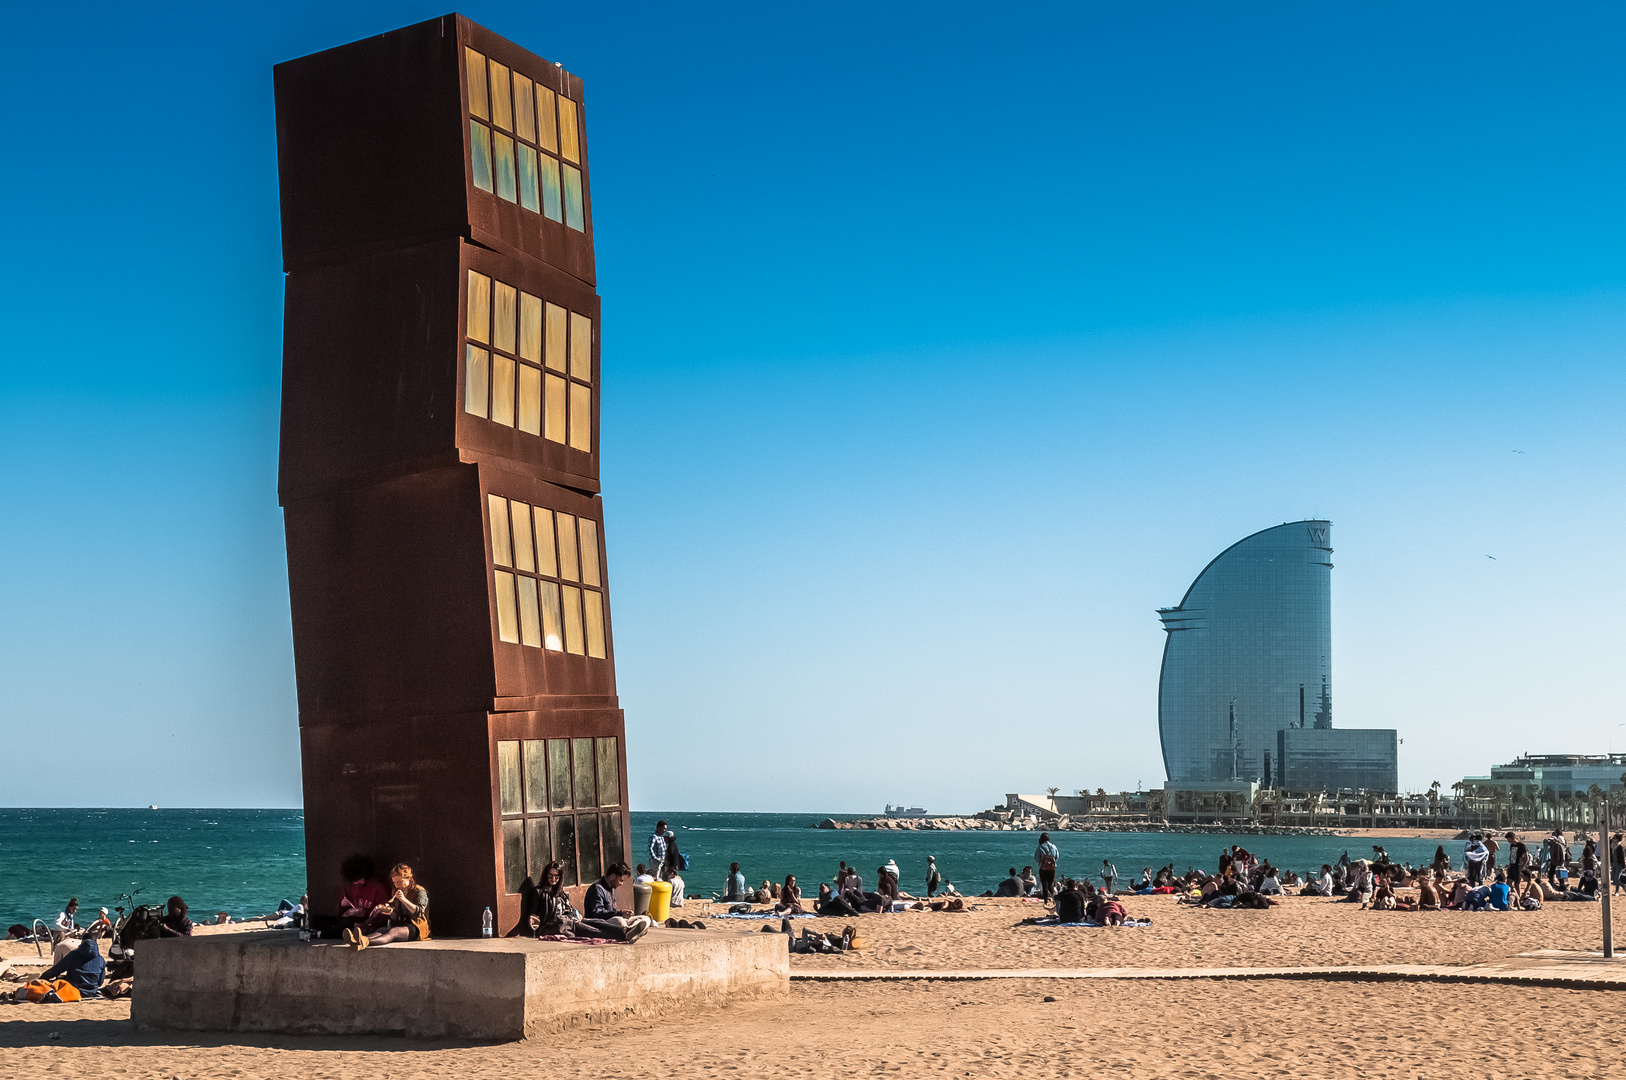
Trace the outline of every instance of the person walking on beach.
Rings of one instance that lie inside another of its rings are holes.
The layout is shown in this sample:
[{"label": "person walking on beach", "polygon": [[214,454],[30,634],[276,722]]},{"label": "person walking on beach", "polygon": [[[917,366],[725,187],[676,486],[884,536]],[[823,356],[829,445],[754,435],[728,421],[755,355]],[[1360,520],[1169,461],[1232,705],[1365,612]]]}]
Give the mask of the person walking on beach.
[{"label": "person walking on beach", "polygon": [[941,882],[941,876],[934,857],[928,855],[925,885],[927,898],[933,897]]},{"label": "person walking on beach", "polygon": [[1056,871],[1059,858],[1059,849],[1051,840],[1048,832],[1042,832],[1039,838],[1039,843],[1035,851],[1035,858],[1039,866],[1040,888],[1041,897],[1049,901],[1055,892]]},{"label": "person walking on beach", "polygon": [[657,822],[648,847],[649,860],[648,864],[651,873],[657,877],[661,877],[667,860],[667,823],[662,820]]},{"label": "person walking on beach", "polygon": [[1104,891],[1108,896],[1115,895],[1114,885],[1117,874],[1115,866],[1104,858],[1102,862],[1103,869],[1101,874],[1104,884]]}]

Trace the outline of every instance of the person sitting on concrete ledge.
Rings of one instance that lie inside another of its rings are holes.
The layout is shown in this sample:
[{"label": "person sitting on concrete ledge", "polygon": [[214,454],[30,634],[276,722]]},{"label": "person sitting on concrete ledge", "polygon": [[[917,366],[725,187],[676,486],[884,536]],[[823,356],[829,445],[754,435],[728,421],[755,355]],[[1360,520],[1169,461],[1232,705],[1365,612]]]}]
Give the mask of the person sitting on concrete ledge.
[{"label": "person sitting on concrete ledge", "polygon": [[[616,911],[613,906],[613,893],[628,872],[623,863],[612,866],[604,878],[589,889],[588,902],[590,910],[603,911],[607,903],[609,912],[607,916],[580,918],[571,904],[562,882],[562,862],[555,860],[545,865],[535,901],[537,911],[529,918],[535,936],[551,938],[589,938],[633,942],[643,935],[651,924],[647,917]],[[594,894],[608,883],[609,901]]]},{"label": "person sitting on concrete ledge", "polygon": [[[353,948],[360,949],[397,942],[426,940],[430,939],[429,918],[429,899],[426,889],[416,883],[411,865],[399,863],[392,868],[390,875],[394,890],[385,906],[375,909],[374,916],[363,926],[346,928],[345,939]],[[379,912],[385,912],[386,925],[373,931]]]},{"label": "person sitting on concrete ledge", "polygon": [[348,856],[341,864],[340,873],[345,885],[341,894],[339,920],[343,927],[357,926],[368,920],[376,908],[386,906],[389,901],[389,890],[376,878],[376,866],[372,858],[363,854]]}]

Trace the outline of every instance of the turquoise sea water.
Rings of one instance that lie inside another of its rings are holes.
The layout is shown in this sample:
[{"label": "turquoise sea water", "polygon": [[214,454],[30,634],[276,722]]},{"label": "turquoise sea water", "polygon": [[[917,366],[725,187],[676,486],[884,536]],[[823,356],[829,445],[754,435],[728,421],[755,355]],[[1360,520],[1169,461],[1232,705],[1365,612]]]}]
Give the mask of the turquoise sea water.
[{"label": "turquoise sea water", "polygon": [[[0,809],[0,927],[55,916],[71,894],[92,910],[138,888],[137,902],[159,903],[173,893],[185,896],[195,916],[226,910],[236,918],[274,911],[279,898],[297,899],[304,889],[303,818],[298,810],[118,809]],[[690,896],[708,895],[722,887],[729,862],[739,861],[751,885],[795,873],[808,893],[832,877],[840,859],[858,867],[866,882],[873,885],[876,868],[890,858],[899,862],[904,890],[920,891],[929,854],[963,893],[979,893],[1003,878],[1008,867],[1032,863],[1037,834],[1021,832],[909,832],[810,829],[824,814],[666,814],[633,812],[633,863],[642,860],[655,820],[665,816],[692,864],[685,878]],[[1297,870],[1335,861],[1346,848],[1353,859],[1370,854],[1371,841],[1330,837],[1199,836],[1145,833],[1058,833],[1063,874],[1098,876],[1102,857],[1111,858],[1125,879],[1146,866],[1215,866],[1222,846],[1236,842],[1276,864]],[[1428,862],[1436,849],[1433,841],[1394,840],[1383,842],[1395,861]],[[1461,843],[1446,843],[1447,852],[1460,864]]]}]

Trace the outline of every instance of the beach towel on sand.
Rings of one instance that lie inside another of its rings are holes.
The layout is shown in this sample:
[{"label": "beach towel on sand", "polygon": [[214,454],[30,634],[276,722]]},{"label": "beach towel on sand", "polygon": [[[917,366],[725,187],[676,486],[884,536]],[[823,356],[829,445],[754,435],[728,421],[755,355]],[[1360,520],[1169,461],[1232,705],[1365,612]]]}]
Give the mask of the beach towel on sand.
[{"label": "beach towel on sand", "polygon": [[[1031,921],[1024,921],[1024,925],[1028,925],[1047,928],[1103,928],[1106,924],[1087,920],[1073,923],[1062,923],[1055,915]],[[1152,925],[1152,921],[1148,919],[1137,919],[1129,918],[1119,925],[1123,927],[1146,927]]]},{"label": "beach towel on sand", "polygon": [[779,915],[768,912],[760,913],[726,913],[705,915],[705,919],[765,920],[779,920],[784,918],[801,919],[816,918],[813,914],[806,913],[791,916]]}]

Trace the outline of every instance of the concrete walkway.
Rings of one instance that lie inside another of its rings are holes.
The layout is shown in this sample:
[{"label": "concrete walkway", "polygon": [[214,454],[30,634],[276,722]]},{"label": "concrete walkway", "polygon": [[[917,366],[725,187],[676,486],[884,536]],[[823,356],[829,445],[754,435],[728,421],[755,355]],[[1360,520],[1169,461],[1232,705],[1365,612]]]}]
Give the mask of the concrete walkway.
[{"label": "concrete walkway", "polygon": [[1429,965],[1203,968],[1046,968],[1024,969],[916,969],[792,970],[791,981],[972,981],[1006,979],[1110,979],[1161,980],[1202,979],[1314,979],[1370,981],[1413,980],[1447,982],[1500,983],[1575,988],[1626,989],[1626,954],[1606,960],[1601,953],[1543,950],[1496,961],[1470,965]]}]

